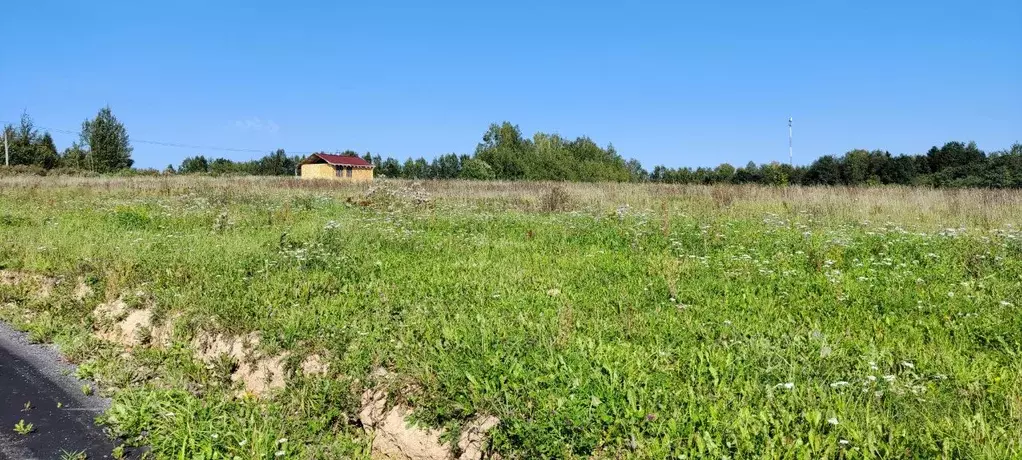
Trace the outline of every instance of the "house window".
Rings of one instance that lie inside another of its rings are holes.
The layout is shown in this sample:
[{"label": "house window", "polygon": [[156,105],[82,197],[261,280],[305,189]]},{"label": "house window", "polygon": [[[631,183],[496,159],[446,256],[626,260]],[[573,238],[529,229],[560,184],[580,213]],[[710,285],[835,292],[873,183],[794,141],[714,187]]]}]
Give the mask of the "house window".
[{"label": "house window", "polygon": [[337,166],[336,168],[335,166],[335,176],[338,177],[343,177],[342,172],[343,174],[342,167]]},{"label": "house window", "polygon": [[346,174],[348,178],[352,177],[352,167],[347,167],[346,170],[347,171]]}]

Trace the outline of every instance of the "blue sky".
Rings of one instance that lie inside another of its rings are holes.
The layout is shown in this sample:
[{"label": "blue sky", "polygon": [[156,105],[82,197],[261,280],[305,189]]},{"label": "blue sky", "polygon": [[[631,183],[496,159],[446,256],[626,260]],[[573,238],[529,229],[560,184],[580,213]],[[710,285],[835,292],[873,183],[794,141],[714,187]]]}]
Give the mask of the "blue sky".
[{"label": "blue sky", "polygon": [[[983,150],[998,150],[1022,139],[1022,1],[854,1],[832,0],[773,2],[367,2],[297,1],[57,2],[43,0],[6,4],[0,25],[7,46],[0,67],[0,120],[15,121],[26,109],[39,126],[73,130],[108,103],[135,139],[269,151],[281,147],[293,152],[353,149],[401,158],[472,152],[489,123],[509,120],[529,135],[538,130],[573,137],[586,134],[602,145],[612,142],[623,156],[638,158],[646,167],[758,163],[787,159],[787,117],[795,117],[795,163],[856,148],[885,149],[895,153],[917,153],[950,140],[975,140]],[[246,160],[261,154],[176,148],[134,143],[136,166],[161,167],[195,153]],[[59,149],[69,145],[74,135],[54,132]]]}]

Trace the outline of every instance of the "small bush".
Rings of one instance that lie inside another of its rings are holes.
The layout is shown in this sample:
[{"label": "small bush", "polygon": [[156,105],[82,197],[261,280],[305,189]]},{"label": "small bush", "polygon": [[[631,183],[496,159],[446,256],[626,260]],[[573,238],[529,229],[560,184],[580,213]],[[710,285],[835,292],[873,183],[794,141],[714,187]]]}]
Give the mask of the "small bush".
[{"label": "small bush", "polygon": [[25,176],[47,176],[47,170],[39,166],[29,165],[15,165],[13,166],[0,166],[0,177]]},{"label": "small bush", "polygon": [[571,210],[571,198],[566,190],[560,186],[555,186],[544,196],[542,205],[545,212],[559,212]]},{"label": "small bush", "polygon": [[115,222],[121,227],[127,229],[142,229],[147,228],[152,221],[152,218],[147,210],[143,208],[138,208],[119,206],[114,211]]}]

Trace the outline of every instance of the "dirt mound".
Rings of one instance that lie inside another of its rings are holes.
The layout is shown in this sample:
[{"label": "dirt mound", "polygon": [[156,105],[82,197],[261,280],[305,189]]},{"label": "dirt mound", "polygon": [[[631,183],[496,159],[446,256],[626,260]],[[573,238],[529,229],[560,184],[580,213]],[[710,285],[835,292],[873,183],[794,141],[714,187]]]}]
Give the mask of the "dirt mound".
[{"label": "dirt mound", "polygon": [[284,363],[287,357],[286,352],[279,355],[259,358],[252,361],[242,361],[237,369],[232,375],[232,381],[241,381],[244,387],[244,392],[259,397],[275,389],[282,389],[286,387]]},{"label": "dirt mound", "polygon": [[323,357],[318,354],[312,354],[305,358],[300,365],[301,370],[303,375],[308,376],[326,376],[329,371],[329,364]]},{"label": "dirt mound", "polygon": [[501,423],[499,418],[492,416],[478,417],[467,424],[463,429],[458,442],[458,446],[461,453],[458,460],[482,460],[484,453],[483,449],[486,441],[486,433]]},{"label": "dirt mound", "polygon": [[386,397],[386,393],[381,390],[367,390],[362,394],[361,401],[361,409],[359,413],[359,419],[364,427],[374,427],[383,420],[387,402]]},{"label": "dirt mound", "polygon": [[204,334],[199,334],[193,341],[193,348],[195,351],[195,356],[203,362],[210,363],[222,356],[227,355],[235,359],[242,360],[246,358],[246,350],[255,348],[259,346],[261,340],[261,336],[257,331],[244,336],[238,337],[231,337],[218,334],[214,335]]},{"label": "dirt mound", "polygon": [[93,311],[93,314],[97,319],[102,320],[117,321],[121,319],[129,308],[122,298],[118,298],[113,301],[99,304]]},{"label": "dirt mound", "polygon": [[487,432],[498,425],[501,420],[491,416],[478,417],[467,424],[459,437],[458,448],[461,454],[456,457],[451,446],[440,441],[443,431],[427,427],[416,426],[410,422],[412,410],[406,406],[400,404],[387,411],[386,393],[379,389],[371,389],[364,392],[361,399],[362,405],[358,418],[373,439],[371,447],[373,458],[403,460],[480,460],[483,456]]},{"label": "dirt mound", "polygon": [[423,428],[409,425],[410,408],[399,405],[391,409],[375,428],[372,444],[372,450],[374,457],[380,458],[410,460],[437,460],[454,458],[448,445],[440,443],[439,438],[444,432],[430,428]]},{"label": "dirt mound", "polygon": [[82,301],[89,297],[93,294],[93,289],[87,284],[85,282],[84,278],[79,278],[72,294],[72,297],[76,300]]},{"label": "dirt mound", "polygon": [[200,335],[193,342],[194,353],[196,358],[209,364],[223,356],[228,356],[239,364],[231,376],[231,380],[235,382],[241,382],[243,388],[241,395],[247,394],[258,397],[264,396],[273,390],[286,388],[286,373],[284,364],[289,354],[285,352],[274,356],[265,356],[258,349],[261,339],[261,335],[257,331],[244,336],[236,337],[230,337],[222,335]]},{"label": "dirt mound", "polygon": [[153,326],[153,306],[133,310],[128,306],[122,296],[113,301],[100,304],[93,311],[93,315],[98,321],[95,335],[104,340],[129,348],[149,343],[156,346],[165,347],[170,346],[173,327],[172,320],[167,320],[157,326]]},{"label": "dirt mound", "polygon": [[33,289],[32,294],[35,298],[42,299],[48,298],[52,293],[53,290],[59,282],[58,278],[51,277],[27,273],[9,270],[0,270],[0,285],[10,285],[17,286],[30,285]]}]

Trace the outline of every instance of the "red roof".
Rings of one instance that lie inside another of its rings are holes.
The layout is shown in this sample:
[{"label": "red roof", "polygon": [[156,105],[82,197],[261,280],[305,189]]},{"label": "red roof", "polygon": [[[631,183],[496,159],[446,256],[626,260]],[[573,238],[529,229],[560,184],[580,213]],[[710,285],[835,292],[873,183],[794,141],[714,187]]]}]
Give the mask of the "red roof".
[{"label": "red roof", "polygon": [[332,165],[349,166],[359,168],[373,168],[373,164],[361,158],[353,156],[339,155],[320,153],[315,153],[301,163],[309,163],[314,157],[318,157],[327,163]]}]

